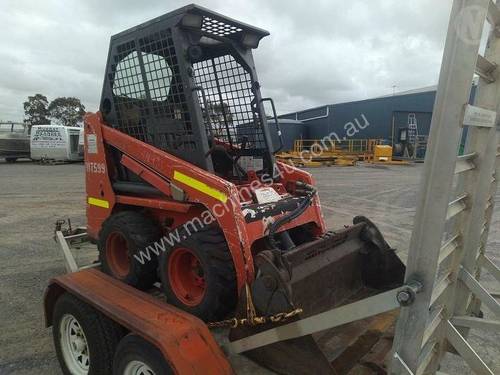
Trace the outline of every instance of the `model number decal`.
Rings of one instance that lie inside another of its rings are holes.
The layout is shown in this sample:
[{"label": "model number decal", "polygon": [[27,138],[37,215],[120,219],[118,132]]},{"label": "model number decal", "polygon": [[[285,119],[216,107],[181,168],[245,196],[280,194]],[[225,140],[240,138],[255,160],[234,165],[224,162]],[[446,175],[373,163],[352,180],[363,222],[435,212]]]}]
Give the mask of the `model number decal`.
[{"label": "model number decal", "polygon": [[104,165],[104,163],[88,162],[87,162],[85,163],[86,167],[86,172],[91,173],[95,173],[102,174],[106,173],[105,163]]},{"label": "model number decal", "polygon": [[97,154],[97,138],[95,134],[88,134],[87,137],[87,146],[86,144],[87,149],[87,153],[92,154]]}]

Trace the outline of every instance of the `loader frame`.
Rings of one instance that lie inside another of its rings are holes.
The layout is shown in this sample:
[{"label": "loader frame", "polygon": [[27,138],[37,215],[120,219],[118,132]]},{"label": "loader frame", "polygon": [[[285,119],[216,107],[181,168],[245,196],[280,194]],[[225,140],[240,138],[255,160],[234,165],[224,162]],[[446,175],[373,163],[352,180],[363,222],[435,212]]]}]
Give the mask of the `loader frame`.
[{"label": "loader frame", "polygon": [[[88,236],[97,240],[103,221],[112,214],[128,208],[141,207],[146,209],[161,223],[169,220],[170,224],[167,229],[172,230],[188,223],[192,223],[193,218],[207,218],[203,213],[208,211],[211,216],[208,220],[215,219],[223,231],[231,253],[235,268],[239,290],[254,278],[252,244],[265,236],[269,220],[276,220],[286,212],[295,208],[300,197],[291,197],[275,204],[276,208],[271,210],[265,205],[242,205],[241,200],[243,192],[262,186],[262,182],[254,174],[253,179],[242,185],[235,185],[213,174],[106,125],[99,114],[88,114],[85,118],[85,133]],[[158,193],[158,197],[138,197],[128,192],[118,192],[124,185],[117,180],[116,171],[110,148],[121,152],[120,164],[137,175]],[[304,225],[310,225],[314,235],[321,235],[326,231],[320,208],[319,198],[315,196],[311,204],[300,217],[280,227],[278,232]],[[280,183],[273,183],[272,187],[281,194],[287,195],[297,181],[314,184],[312,177],[308,172],[277,162],[277,167],[281,177]],[[280,205],[290,203],[286,209]]]}]

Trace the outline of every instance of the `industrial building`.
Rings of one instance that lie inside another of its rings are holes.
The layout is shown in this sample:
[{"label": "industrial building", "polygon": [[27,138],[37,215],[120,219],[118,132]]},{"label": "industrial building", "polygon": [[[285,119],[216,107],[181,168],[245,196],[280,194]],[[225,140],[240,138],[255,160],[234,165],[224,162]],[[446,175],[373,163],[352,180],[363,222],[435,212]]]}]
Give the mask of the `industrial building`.
[{"label": "industrial building", "polygon": [[[405,147],[410,147],[409,153],[414,155],[418,159],[424,159],[427,141],[429,134],[437,85],[398,93],[386,96],[358,101],[333,104],[327,105],[281,115],[279,117],[284,139],[284,149],[292,149],[295,139],[320,139],[328,137],[339,140],[350,139],[383,139],[386,143],[394,146],[394,155],[402,156],[406,153]],[[475,84],[471,91],[471,103],[475,94]]]},{"label": "industrial building", "polygon": [[[300,126],[295,122],[299,121],[304,124],[302,131],[304,138],[311,139],[320,139],[333,133],[337,134],[340,138],[347,137],[357,139],[377,138],[386,140],[390,143],[398,143],[400,137],[401,129],[406,129],[412,124],[416,124],[418,134],[427,136],[429,132],[436,91],[436,85],[420,89],[403,92],[394,95],[352,102],[333,104],[323,106],[286,114],[280,116],[282,128],[286,139],[285,144],[289,145],[291,141],[287,139],[296,135],[298,131],[288,132],[287,129],[292,126]],[[359,132],[346,134],[351,124],[355,124]],[[292,124],[287,124],[285,120],[293,120]]]}]

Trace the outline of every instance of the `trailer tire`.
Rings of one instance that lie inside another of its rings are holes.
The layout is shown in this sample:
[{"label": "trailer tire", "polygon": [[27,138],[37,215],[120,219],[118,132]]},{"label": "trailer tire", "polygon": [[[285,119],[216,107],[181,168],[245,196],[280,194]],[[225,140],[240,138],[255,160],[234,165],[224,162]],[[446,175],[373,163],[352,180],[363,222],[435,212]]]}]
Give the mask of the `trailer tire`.
[{"label": "trailer tire", "polygon": [[[69,293],[63,293],[55,303],[52,324],[53,338],[56,352],[63,374],[70,375],[86,374],[91,375],[106,375],[111,373],[114,353],[119,342],[125,333],[123,328],[84,302]],[[79,357],[79,353],[85,353],[86,349],[87,357],[83,354]]]},{"label": "trailer tire", "polygon": [[8,157],[4,159],[6,160],[5,161],[8,163],[15,163],[17,161],[17,157]]},{"label": "trailer tire", "polygon": [[237,301],[237,285],[235,268],[230,251],[222,231],[216,227],[207,227],[188,235],[187,231],[179,230],[180,236],[183,240],[167,249],[159,258],[159,272],[163,290],[167,298],[167,302],[192,314],[207,322],[216,321],[225,318],[227,314],[235,310]]},{"label": "trailer tire", "polygon": [[[157,273],[158,261],[157,256],[153,253],[148,251],[150,259],[143,257],[148,246],[152,245],[161,238],[160,226],[151,219],[136,211],[123,211],[112,215],[105,220],[100,231],[98,243],[99,257],[101,264],[102,270],[106,273],[130,285],[142,290],[148,290],[157,280]],[[136,257],[141,257],[143,262],[139,261]]]},{"label": "trailer tire", "polygon": [[174,373],[171,367],[168,363],[159,349],[147,341],[134,334],[129,334],[121,340],[116,351],[113,363],[113,375],[129,375],[139,373],[147,374],[152,373],[156,375],[173,375]]}]

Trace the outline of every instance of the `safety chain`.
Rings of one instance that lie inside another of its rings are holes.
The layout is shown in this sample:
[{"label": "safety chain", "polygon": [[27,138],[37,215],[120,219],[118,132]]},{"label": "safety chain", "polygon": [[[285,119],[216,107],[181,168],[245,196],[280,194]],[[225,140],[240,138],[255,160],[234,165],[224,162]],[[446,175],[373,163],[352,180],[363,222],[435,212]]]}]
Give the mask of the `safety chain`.
[{"label": "safety chain", "polygon": [[304,311],[300,308],[298,308],[289,312],[283,312],[279,313],[269,316],[256,316],[251,319],[245,318],[239,319],[235,318],[224,320],[217,322],[211,322],[206,324],[210,328],[219,328],[226,327],[235,328],[241,325],[253,326],[258,325],[264,324],[270,322],[275,323],[279,323],[296,316],[302,313]]},{"label": "safety chain", "polygon": [[217,322],[210,322],[206,324],[210,328],[219,328],[226,327],[235,328],[241,325],[254,326],[264,324],[268,322],[279,323],[298,315],[304,311],[300,307],[289,312],[283,312],[271,315],[272,316],[257,316],[256,313],[249,285],[246,282],[245,286],[246,300],[246,318],[239,319],[235,318],[225,320]]}]

